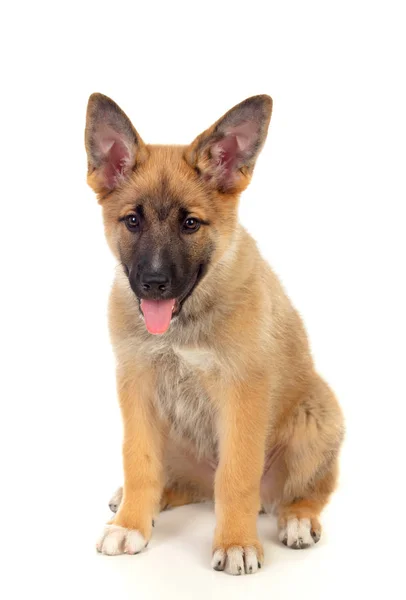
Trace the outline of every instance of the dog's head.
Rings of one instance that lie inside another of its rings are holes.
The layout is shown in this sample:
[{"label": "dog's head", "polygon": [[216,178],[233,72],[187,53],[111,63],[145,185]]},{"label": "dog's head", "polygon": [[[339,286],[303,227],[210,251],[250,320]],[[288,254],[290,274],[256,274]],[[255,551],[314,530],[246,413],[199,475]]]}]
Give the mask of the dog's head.
[{"label": "dog's head", "polygon": [[238,196],[249,184],[255,163],[266,137],[272,110],[272,99],[265,95],[249,98],[236,106],[187,146],[153,146],[145,144],[126,115],[112,100],[101,94],[92,94],[88,104],[85,138],[88,161],[88,183],[96,193],[102,206],[107,240],[113,252],[122,264],[132,289],[137,298],[149,332],[154,334],[163,333],[168,329],[172,317],[177,314],[209,269],[214,269],[226,251],[236,227]]}]

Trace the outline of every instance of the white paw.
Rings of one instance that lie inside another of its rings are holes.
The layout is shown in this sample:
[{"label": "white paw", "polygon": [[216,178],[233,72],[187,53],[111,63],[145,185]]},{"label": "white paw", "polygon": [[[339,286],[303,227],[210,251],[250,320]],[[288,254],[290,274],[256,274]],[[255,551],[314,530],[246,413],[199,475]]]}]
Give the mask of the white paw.
[{"label": "white paw", "polygon": [[320,538],[320,532],[313,531],[311,527],[311,523],[310,519],[306,518],[299,519],[295,518],[291,518],[287,522],[286,526],[281,528],[279,532],[279,540],[290,548],[297,549],[305,549],[315,544]]},{"label": "white paw", "polygon": [[261,566],[255,547],[244,547],[234,546],[236,547],[231,547],[227,550],[221,549],[217,549],[213,554],[211,565],[213,569],[226,572],[233,575],[252,574],[256,572]]},{"label": "white paw", "polygon": [[147,544],[146,540],[138,530],[131,530],[115,525],[107,525],[104,531],[96,546],[97,551],[107,555],[130,554],[136,554],[142,551]]},{"label": "white paw", "polygon": [[116,490],[116,491],[112,497],[109,502],[109,506],[110,510],[114,513],[116,513],[122,500],[123,491],[122,487],[121,487]]}]

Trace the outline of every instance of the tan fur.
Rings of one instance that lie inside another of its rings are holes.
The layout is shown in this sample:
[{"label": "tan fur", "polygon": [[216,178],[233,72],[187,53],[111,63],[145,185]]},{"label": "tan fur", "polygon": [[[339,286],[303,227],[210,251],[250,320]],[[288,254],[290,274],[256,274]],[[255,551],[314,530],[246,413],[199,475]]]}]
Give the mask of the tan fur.
[{"label": "tan fur", "polygon": [[151,522],[161,500],[161,507],[197,501],[215,495],[217,525],[213,548],[254,547],[261,562],[263,551],[257,536],[256,520],[261,503],[277,506],[281,527],[290,518],[310,518],[315,528],[320,529],[318,518],[337,482],[337,457],[343,434],[342,415],[333,393],[315,371],[303,325],[275,275],[259,253],[253,240],[237,221],[238,194],[248,185],[253,166],[242,170],[233,192],[218,191],[202,180],[194,169],[204,158],[198,158],[201,136],[189,147],[142,146],[141,159],[124,183],[111,193],[101,189],[96,171],[90,171],[89,182],[98,194],[102,205],[107,239],[110,247],[119,260],[118,246],[124,254],[132,236],[118,220],[132,209],[137,198],[152,196],[163,176],[171,194],[181,199],[191,213],[212,223],[201,235],[199,244],[206,244],[208,235],[215,248],[209,270],[164,335],[151,337],[140,317],[138,305],[124,273],[118,268],[110,299],[109,316],[111,337],[117,361],[118,392],[124,425],[124,497],[113,523],[129,529],[138,529],[147,541],[151,534]]}]

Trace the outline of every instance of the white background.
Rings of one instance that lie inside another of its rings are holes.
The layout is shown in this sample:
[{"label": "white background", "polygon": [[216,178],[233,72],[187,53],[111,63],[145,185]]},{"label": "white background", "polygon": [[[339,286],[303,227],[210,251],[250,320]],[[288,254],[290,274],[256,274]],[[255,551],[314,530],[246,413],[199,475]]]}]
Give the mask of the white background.
[{"label": "white background", "polygon": [[[4,4],[1,17],[2,94],[1,105],[1,398],[2,523],[0,541],[3,598],[224,598],[335,598],[381,594],[399,596],[404,532],[405,326],[405,42],[402,2],[383,1],[297,2],[133,2],[17,2]],[[340,397],[347,423],[340,488],[324,515],[325,535],[316,548],[296,553],[278,544],[274,519],[260,517],[260,530],[267,554],[263,570],[255,576],[235,578],[209,570],[214,515],[210,506],[186,507],[160,516],[147,552],[135,557],[106,557],[95,554],[94,543],[108,515],[107,500],[121,480],[120,419],[115,397],[114,364],[107,333],[106,306],[114,265],[103,237],[100,209],[85,182],[84,119],[88,95],[97,90],[113,97],[130,116],[141,135],[149,143],[187,143],[234,104],[253,94],[268,93],[274,98],[274,111],[268,141],[258,163],[254,181],[241,201],[241,218],[280,277],[307,325],[317,366]]]}]

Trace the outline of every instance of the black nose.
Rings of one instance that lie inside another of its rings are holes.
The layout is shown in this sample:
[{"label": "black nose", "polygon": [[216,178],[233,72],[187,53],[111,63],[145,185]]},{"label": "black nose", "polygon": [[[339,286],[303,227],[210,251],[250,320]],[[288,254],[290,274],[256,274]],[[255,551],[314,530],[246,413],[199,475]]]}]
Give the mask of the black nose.
[{"label": "black nose", "polygon": [[170,280],[167,274],[158,272],[147,272],[142,274],[140,283],[142,288],[145,292],[151,291],[159,292],[163,293],[169,288]]}]

